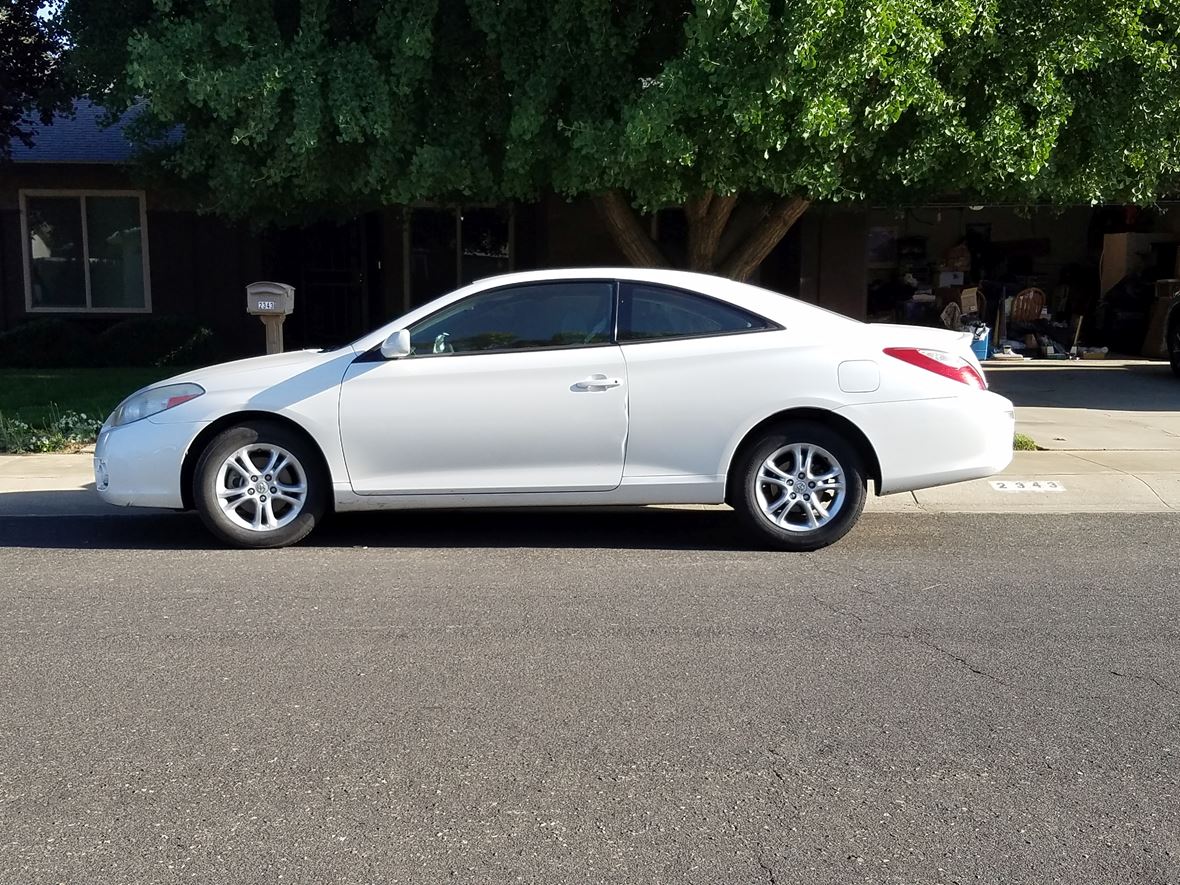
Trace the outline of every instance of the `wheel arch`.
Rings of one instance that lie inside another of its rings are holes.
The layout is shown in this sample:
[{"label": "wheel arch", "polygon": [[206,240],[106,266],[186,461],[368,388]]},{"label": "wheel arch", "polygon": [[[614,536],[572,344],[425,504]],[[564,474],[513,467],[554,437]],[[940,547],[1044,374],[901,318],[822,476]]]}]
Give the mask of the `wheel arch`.
[{"label": "wheel arch", "polygon": [[726,468],[726,480],[725,499],[727,503],[731,500],[733,470],[748,447],[754,444],[764,431],[775,425],[790,421],[808,420],[823,424],[846,435],[864,460],[868,476],[874,482],[876,490],[881,487],[881,468],[877,454],[866,434],[852,421],[836,412],[827,409],[814,407],[800,407],[783,410],[767,417],[749,429],[733,451]]},{"label": "wheel arch", "polygon": [[[223,415],[204,428],[191,442],[182,462],[180,481],[183,507],[187,510],[194,509],[193,486],[196,466],[201,455],[215,437],[228,428],[253,421],[268,422],[282,427],[302,437],[315,453],[318,469],[331,487],[332,474],[323,450],[312,434],[295,420],[277,413],[255,410],[243,410]],[[329,511],[334,509],[334,495],[327,494]]]}]

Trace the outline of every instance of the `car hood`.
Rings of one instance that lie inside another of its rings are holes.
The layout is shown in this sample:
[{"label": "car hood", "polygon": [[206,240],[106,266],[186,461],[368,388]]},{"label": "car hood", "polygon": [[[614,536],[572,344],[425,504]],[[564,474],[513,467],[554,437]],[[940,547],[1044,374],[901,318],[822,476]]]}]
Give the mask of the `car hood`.
[{"label": "car hood", "polygon": [[350,347],[330,351],[312,350],[295,351],[250,358],[214,365],[190,371],[165,380],[161,384],[189,382],[199,384],[208,392],[246,388],[259,388],[269,386],[318,366],[343,358],[350,361],[356,354]]}]

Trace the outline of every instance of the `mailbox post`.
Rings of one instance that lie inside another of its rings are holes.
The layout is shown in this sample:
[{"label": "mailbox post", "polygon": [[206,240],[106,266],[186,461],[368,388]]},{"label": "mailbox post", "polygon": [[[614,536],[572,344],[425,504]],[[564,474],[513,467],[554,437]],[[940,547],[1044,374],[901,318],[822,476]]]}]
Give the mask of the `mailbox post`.
[{"label": "mailbox post", "polygon": [[293,312],[294,300],[294,287],[283,283],[267,281],[259,281],[247,285],[247,310],[249,314],[259,316],[266,328],[266,354],[279,353],[283,351],[283,337],[282,326],[286,316]]}]

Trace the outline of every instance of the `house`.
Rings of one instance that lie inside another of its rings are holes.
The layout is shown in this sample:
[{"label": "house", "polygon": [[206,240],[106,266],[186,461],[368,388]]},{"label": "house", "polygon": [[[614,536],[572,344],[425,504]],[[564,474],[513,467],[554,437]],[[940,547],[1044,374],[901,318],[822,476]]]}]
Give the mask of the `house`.
[{"label": "house", "polygon": [[[345,342],[425,301],[475,279],[516,269],[626,264],[591,204],[550,194],[532,204],[391,206],[341,222],[260,230],[196,212],[172,195],[142,186],[122,122],[104,128],[101,108],[80,100],[73,114],[40,129],[31,148],[14,143],[12,163],[0,167],[0,331],[39,316],[61,316],[97,330],[132,315],[184,316],[212,329],[228,353],[259,350],[263,330],[244,310],[244,286],[251,281],[270,278],[296,286],[295,311],[284,328],[288,348]],[[982,277],[1011,279],[1010,288],[1036,282],[1049,289],[1075,278],[1096,291],[1104,233],[1148,228],[1174,252],[1179,213],[1131,216],[1121,207],[1024,210],[1016,207],[974,207],[950,202],[905,208],[814,206],[761,265],[754,282],[858,318],[907,319],[900,303],[918,285],[936,289]],[[684,219],[679,210],[665,210],[650,219],[658,238],[672,251],[684,243]],[[959,277],[939,278],[950,253],[970,247],[970,261]]]},{"label": "house", "polygon": [[[0,167],[0,331],[35,317],[57,315],[98,330],[128,316],[145,314],[189,317],[214,330],[231,351],[256,349],[262,337],[257,321],[245,315],[243,294],[246,283],[266,278],[290,283],[296,287],[296,309],[284,328],[288,347],[342,342],[473,279],[517,269],[626,264],[588,200],[570,202],[552,194],[532,204],[389,207],[339,223],[261,230],[202,214],[142,185],[122,122],[104,128],[101,107],[79,100],[72,117],[60,117],[37,132],[32,148],[14,143],[12,163]],[[764,284],[857,314],[860,285],[855,264],[840,256],[846,247],[859,250],[856,224],[843,217],[806,220],[766,260],[759,274]],[[836,258],[823,285],[801,286],[801,242],[826,238],[815,254]],[[684,235],[673,213],[662,213],[652,221],[665,241]]]}]

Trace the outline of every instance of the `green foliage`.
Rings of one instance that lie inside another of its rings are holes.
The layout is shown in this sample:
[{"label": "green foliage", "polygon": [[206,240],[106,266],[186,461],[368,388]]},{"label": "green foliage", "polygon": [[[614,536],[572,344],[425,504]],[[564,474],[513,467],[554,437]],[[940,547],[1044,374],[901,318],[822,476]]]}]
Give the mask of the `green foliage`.
[{"label": "green foliage", "polygon": [[621,187],[646,206],[678,204],[705,193],[801,196],[811,200],[909,200],[955,192],[983,199],[1038,201],[1150,201],[1175,187],[1180,161],[1180,0],[1041,0],[558,0],[310,0],[281,4],[257,0],[158,0],[142,7],[111,0],[71,0],[79,58],[102,58],[124,101],[145,97],[144,136],[184,123],[185,139],[160,160],[166,168],[203,189],[206,206],[233,215],[282,215],[330,207],[345,211],[418,199],[529,197],[550,186],[571,195]]},{"label": "green foliage", "polygon": [[0,0],[0,160],[8,159],[13,138],[29,145],[38,123],[50,125],[54,112],[68,110],[71,81],[61,59],[64,46],[59,14],[60,3],[41,0]]},{"label": "green foliage", "polygon": [[142,316],[121,321],[109,327],[97,337],[95,352],[105,364],[116,366],[161,366],[194,365],[215,360],[214,340],[210,330],[189,319],[175,316]]},{"label": "green foliage", "polygon": [[1013,448],[1017,451],[1039,451],[1040,447],[1036,443],[1034,439],[1027,435],[1022,433],[1015,433]]},{"label": "green foliage", "polygon": [[212,331],[190,319],[174,316],[141,316],[117,322],[96,336],[78,323],[54,318],[32,320],[0,334],[0,366],[25,368],[111,366],[191,366],[216,362],[221,353]]},{"label": "green foliage", "polygon": [[0,366],[34,368],[51,366],[76,367],[91,365],[94,359],[94,343],[91,334],[83,327],[76,323],[54,318],[46,318],[29,321],[0,334]]},{"label": "green foliage", "polygon": [[59,412],[54,408],[49,420],[37,426],[32,426],[19,418],[0,414],[0,452],[15,454],[72,451],[95,441],[97,434],[103,423],[102,419],[73,411]]},{"label": "green foliage", "polygon": [[219,361],[223,353],[210,329],[203,326],[196,328],[186,340],[155,361],[154,365],[161,367],[189,367],[202,366]]}]

